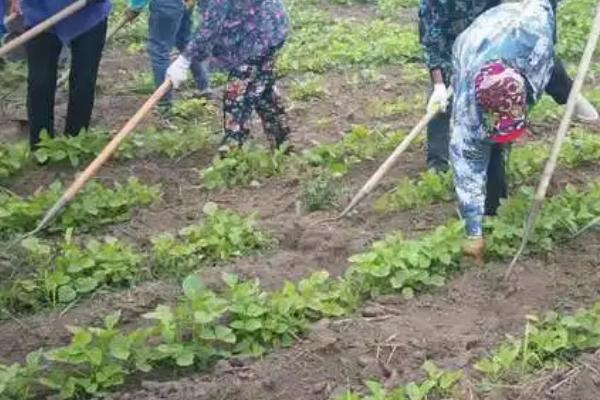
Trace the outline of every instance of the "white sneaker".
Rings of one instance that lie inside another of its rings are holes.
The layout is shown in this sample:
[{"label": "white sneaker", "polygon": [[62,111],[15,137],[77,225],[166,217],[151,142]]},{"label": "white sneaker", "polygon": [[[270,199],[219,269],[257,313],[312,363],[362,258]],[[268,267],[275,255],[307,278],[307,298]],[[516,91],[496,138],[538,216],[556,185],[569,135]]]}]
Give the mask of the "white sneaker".
[{"label": "white sneaker", "polygon": [[592,104],[583,96],[579,94],[576,104],[574,112],[574,118],[582,122],[595,122],[599,120],[599,116],[598,112]]}]

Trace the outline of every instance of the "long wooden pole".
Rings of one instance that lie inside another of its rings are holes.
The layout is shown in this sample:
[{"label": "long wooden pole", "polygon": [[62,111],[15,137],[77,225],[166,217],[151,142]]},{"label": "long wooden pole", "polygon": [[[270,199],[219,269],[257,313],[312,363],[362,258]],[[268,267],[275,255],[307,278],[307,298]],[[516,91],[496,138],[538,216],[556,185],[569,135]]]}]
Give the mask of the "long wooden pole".
[{"label": "long wooden pole", "polygon": [[26,237],[34,235],[43,230],[46,226],[78,193],[84,186],[97,172],[100,168],[114,153],[123,140],[130,134],[159,101],[162,98],[171,90],[172,85],[171,81],[167,79],[152,95],[145,103],[112,139],[101,152],[76,179],[69,187],[62,196],[52,207],[34,230],[26,235]]},{"label": "long wooden pole", "polygon": [[28,30],[24,33],[13,40],[10,41],[0,48],[0,59],[8,53],[23,45],[29,41],[55,25],[65,19],[82,9],[89,3],[94,0],[78,0],[54,15]]},{"label": "long wooden pole", "polygon": [[598,3],[596,14],[591,32],[590,32],[585,50],[580,63],[577,75],[570,93],[565,113],[561,121],[549,159],[547,162],[535,195],[533,201],[531,209],[525,224],[525,229],[521,244],[519,249],[512,260],[504,277],[505,281],[509,278],[517,262],[525,249],[544,201],[550,181],[553,175],[563,143],[567,135],[578,97],[581,90],[592,60],[600,35],[600,3]]},{"label": "long wooden pole", "polygon": [[[107,33],[106,40],[107,43],[131,20],[127,18],[124,18]],[[69,77],[70,73],[70,67],[66,69],[57,82],[57,88],[61,88],[67,81]]]},{"label": "long wooden pole", "polygon": [[[349,214],[378,184],[385,175],[393,166],[402,153],[403,154],[412,142],[440,111],[438,110],[430,110],[417,124],[403,141],[398,145],[394,151],[385,161],[371,177],[361,189],[354,197],[345,209],[334,219],[338,220],[343,218]],[[452,96],[452,91],[451,88],[448,92],[448,98]]]}]

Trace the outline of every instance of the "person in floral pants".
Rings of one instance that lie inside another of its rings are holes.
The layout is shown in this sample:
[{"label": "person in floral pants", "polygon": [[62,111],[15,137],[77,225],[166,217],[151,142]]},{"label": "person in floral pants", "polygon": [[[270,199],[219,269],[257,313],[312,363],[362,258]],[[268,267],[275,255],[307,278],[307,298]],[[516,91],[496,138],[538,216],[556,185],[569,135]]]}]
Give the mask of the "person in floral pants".
[{"label": "person in floral pants", "polygon": [[289,30],[289,21],[282,0],[206,0],[204,4],[203,23],[196,33],[183,53],[168,69],[167,75],[176,89],[186,78],[192,60],[203,60],[212,57],[229,72],[229,79],[225,89],[223,104],[224,118],[224,151],[231,146],[241,146],[249,136],[249,124],[252,113],[255,109],[262,120],[264,131],[269,137],[274,147],[279,148],[287,141],[290,133],[284,108],[276,86],[274,66],[278,50],[283,46]]},{"label": "person in floral pants", "polygon": [[262,122],[264,131],[268,136],[274,147],[279,148],[288,137],[290,132],[284,107],[275,83],[274,67],[275,59],[274,54],[268,54],[256,63],[243,65],[230,71],[230,78],[225,90],[223,103],[225,142],[234,141],[241,145],[249,135],[248,123],[253,110],[256,110]]}]

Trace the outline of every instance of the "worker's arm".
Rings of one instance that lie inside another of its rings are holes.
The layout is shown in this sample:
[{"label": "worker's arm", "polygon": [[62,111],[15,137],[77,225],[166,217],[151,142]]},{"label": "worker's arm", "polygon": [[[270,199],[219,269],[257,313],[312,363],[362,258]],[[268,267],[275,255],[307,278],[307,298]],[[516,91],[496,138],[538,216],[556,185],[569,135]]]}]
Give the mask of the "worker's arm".
[{"label": "worker's arm", "polygon": [[456,193],[460,208],[465,224],[466,235],[470,237],[483,237],[483,223],[485,200],[485,186],[490,153],[490,145],[486,138],[486,134],[483,124],[478,124],[477,119],[473,119],[475,109],[462,103],[460,99],[456,99],[454,105],[457,109],[453,110],[453,127],[450,146],[450,157],[453,169]]},{"label": "worker's arm", "polygon": [[203,12],[203,21],[185,50],[171,65],[167,71],[167,77],[175,88],[178,88],[187,78],[189,68],[193,59],[202,61],[211,56],[215,45],[215,41],[222,33],[223,25],[232,5],[233,0],[207,0]]},{"label": "worker's arm", "polygon": [[434,84],[444,84],[442,68],[450,64],[451,50],[447,36],[447,29],[451,22],[447,3],[436,0],[420,0],[419,13],[419,27],[420,43],[423,50],[425,62],[431,72],[431,79]]},{"label": "worker's arm", "polygon": [[485,185],[490,154],[483,114],[477,102],[474,85],[470,84],[474,79],[467,69],[471,57],[477,57],[473,52],[464,52],[459,43],[453,58],[453,69],[458,79],[454,80],[453,85],[454,96],[453,101],[449,155],[454,174],[455,188],[462,218],[464,219],[466,234],[471,237],[481,237],[483,233],[483,219],[485,207]]}]

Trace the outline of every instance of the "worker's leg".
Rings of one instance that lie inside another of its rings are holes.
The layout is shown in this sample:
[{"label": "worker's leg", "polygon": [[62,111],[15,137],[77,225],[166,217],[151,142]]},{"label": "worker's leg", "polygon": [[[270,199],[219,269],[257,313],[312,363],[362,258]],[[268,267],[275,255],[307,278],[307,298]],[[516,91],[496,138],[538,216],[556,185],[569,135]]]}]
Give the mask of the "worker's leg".
[{"label": "worker's leg", "polygon": [[569,76],[561,60],[555,57],[554,64],[554,68],[550,79],[546,87],[546,92],[554,99],[556,103],[563,105],[567,103],[573,82]]},{"label": "worker's leg", "polygon": [[28,65],[27,109],[30,128],[30,144],[33,150],[38,143],[41,131],[47,131],[50,136],[54,137],[54,112],[58,59],[62,45],[58,37],[54,34],[46,31],[33,39],[26,45]]},{"label": "worker's leg", "polygon": [[[155,85],[157,87],[161,85],[165,80],[166,72],[171,62],[171,52],[175,45],[176,38],[185,9],[183,2],[176,0],[151,0],[150,5],[148,51],[152,67]],[[171,102],[172,94],[168,93],[161,101],[162,106],[167,107]]]},{"label": "worker's leg", "polygon": [[256,65],[243,65],[231,71],[230,70],[229,80],[226,86],[223,98],[224,135],[224,142],[237,142],[238,145],[242,145],[249,135],[249,130],[247,126],[253,110],[252,92],[253,88],[251,84],[253,81],[258,69]]},{"label": "worker's leg", "polygon": [[252,84],[253,88],[252,99],[254,106],[262,121],[263,129],[275,147],[278,148],[288,139],[290,132],[289,124],[281,96],[276,85],[276,78],[274,72],[275,56],[268,56],[259,65],[255,79]]},{"label": "worker's leg", "polygon": [[500,205],[501,200],[507,198],[508,192],[505,167],[506,167],[506,151],[505,146],[500,145],[492,145],[490,153],[490,159],[487,171],[486,193],[485,206],[485,215],[495,216]]},{"label": "worker's leg", "polygon": [[69,100],[65,131],[66,134],[74,136],[79,134],[81,130],[89,127],[90,122],[95,99],[96,84],[99,66],[105,42],[107,27],[107,20],[105,20],[88,31],[75,38],[71,43],[71,68],[69,80]]},{"label": "worker's leg", "polygon": [[[193,26],[193,9],[189,10],[186,9],[181,20],[176,39],[176,46],[180,53],[184,51],[190,39]],[[209,86],[209,81],[207,68],[203,62],[196,60],[192,60],[190,68],[197,87],[199,91],[205,91]]]},{"label": "worker's leg", "polygon": [[[439,172],[446,172],[449,168],[449,153],[450,123],[452,112],[452,98],[448,102],[448,109],[443,113],[438,113],[430,122],[427,127],[427,155],[426,160],[428,169],[433,169]],[[450,79],[446,72],[444,75],[445,84],[449,86]]]},{"label": "worker's leg", "polygon": [[450,113],[440,113],[433,118],[427,127],[427,167],[435,170],[439,172],[444,172],[448,170],[448,162],[449,156],[448,152],[449,142],[450,118]]}]

